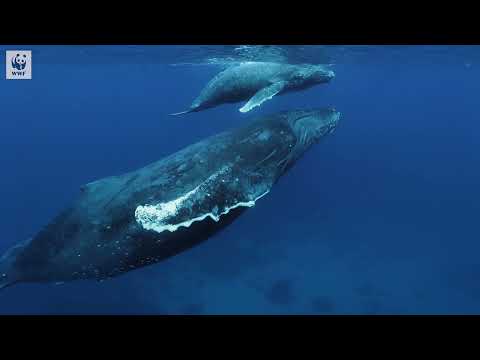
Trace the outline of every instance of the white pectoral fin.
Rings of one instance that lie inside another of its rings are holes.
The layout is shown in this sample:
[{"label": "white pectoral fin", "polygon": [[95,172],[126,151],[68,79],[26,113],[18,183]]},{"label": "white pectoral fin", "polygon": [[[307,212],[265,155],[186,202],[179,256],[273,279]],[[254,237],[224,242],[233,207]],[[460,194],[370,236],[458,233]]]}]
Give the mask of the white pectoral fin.
[{"label": "white pectoral fin", "polygon": [[256,107],[261,105],[264,102],[270,99],[281,91],[282,91],[287,83],[285,81],[281,81],[273,84],[267,87],[260,89],[243,107],[238,110],[243,113],[247,112]]}]

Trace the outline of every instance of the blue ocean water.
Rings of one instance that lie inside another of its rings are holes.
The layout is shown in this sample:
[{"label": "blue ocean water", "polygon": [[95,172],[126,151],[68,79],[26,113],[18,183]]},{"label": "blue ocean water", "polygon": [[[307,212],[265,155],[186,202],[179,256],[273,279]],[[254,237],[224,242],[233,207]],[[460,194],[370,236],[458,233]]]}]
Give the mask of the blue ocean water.
[{"label": "blue ocean water", "polygon": [[[80,281],[63,284],[20,284],[0,291],[0,314],[476,314],[480,313],[480,251],[478,221],[480,206],[480,122],[480,46],[42,46],[0,46],[1,53],[11,49],[32,49],[34,79],[21,81],[0,79],[0,231],[0,253],[30,237],[76,197],[80,186],[96,179],[135,170],[210,135],[244,124],[259,115],[296,108],[333,106],[343,114],[336,132],[314,147],[281,179],[271,192],[225,230],[200,245],[167,260],[104,282]],[[237,111],[241,104],[226,105],[175,119],[166,114],[184,110],[214,75],[231,63],[248,60],[331,63],[337,75],[331,83],[300,92],[276,97],[246,115]]]}]

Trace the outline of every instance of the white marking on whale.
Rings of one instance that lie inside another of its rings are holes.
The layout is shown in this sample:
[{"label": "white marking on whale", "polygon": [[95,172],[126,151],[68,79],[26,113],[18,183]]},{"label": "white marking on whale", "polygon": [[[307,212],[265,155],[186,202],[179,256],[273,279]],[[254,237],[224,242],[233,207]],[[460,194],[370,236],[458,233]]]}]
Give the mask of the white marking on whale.
[{"label": "white marking on whale", "polygon": [[[224,167],[209,177],[203,182],[192,190],[177,198],[166,202],[159,203],[155,205],[141,205],[136,208],[135,213],[135,219],[145,230],[152,230],[159,233],[166,231],[174,232],[181,227],[189,227],[195,222],[202,221],[208,217],[218,222],[221,216],[227,214],[232,210],[239,207],[253,207],[257,200],[268,194],[269,189],[251,201],[239,202],[232,206],[226,208],[222,212],[218,213],[218,206],[215,206],[210,212],[176,224],[167,223],[169,218],[176,215],[179,210],[184,204],[188,200],[195,194],[196,194],[203,185],[215,179],[220,175],[227,171],[229,167]],[[206,196],[211,196],[207,192]]]},{"label": "white marking on whale", "polygon": [[217,222],[219,221],[221,216],[227,214],[232,210],[239,207],[253,207],[257,201],[268,193],[270,191],[266,191],[255,199],[247,202],[240,202],[230,207],[228,207],[223,211],[217,215],[212,212],[205,214],[177,224],[169,224],[162,221],[166,216],[164,210],[165,203],[161,203],[153,206],[152,205],[138,206],[135,212],[135,216],[138,223],[146,230],[152,230],[159,233],[166,231],[174,232],[181,227],[190,227],[195,222],[202,221],[208,217]]}]

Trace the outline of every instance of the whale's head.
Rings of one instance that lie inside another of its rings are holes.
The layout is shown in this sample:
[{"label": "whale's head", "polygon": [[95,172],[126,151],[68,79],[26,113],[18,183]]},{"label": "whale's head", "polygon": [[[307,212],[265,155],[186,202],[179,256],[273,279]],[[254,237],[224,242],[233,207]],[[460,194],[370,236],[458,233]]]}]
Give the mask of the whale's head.
[{"label": "whale's head", "polygon": [[321,65],[311,65],[308,64],[304,65],[298,65],[292,75],[290,81],[290,86],[294,88],[298,88],[300,89],[310,87],[319,84],[326,83],[332,80],[335,76],[335,72],[327,67],[329,66]]},{"label": "whale's head", "polygon": [[323,83],[331,81],[335,76],[335,72],[327,67],[328,66],[320,65],[314,65],[310,70],[310,77],[313,82],[318,83]]},{"label": "whale's head", "polygon": [[306,149],[311,145],[319,140],[324,136],[333,132],[337,125],[340,118],[340,113],[333,108],[324,108],[320,109],[304,110],[291,111],[287,113],[287,120],[289,125],[297,140],[296,145]]},{"label": "whale's head", "polygon": [[336,128],[341,114],[333,108],[320,108],[322,109],[300,110],[287,111],[283,115],[283,123],[289,128],[289,132],[294,138],[293,142],[289,144],[290,150],[284,160],[282,171],[294,163],[298,159],[314,144],[327,135],[332,133]]}]

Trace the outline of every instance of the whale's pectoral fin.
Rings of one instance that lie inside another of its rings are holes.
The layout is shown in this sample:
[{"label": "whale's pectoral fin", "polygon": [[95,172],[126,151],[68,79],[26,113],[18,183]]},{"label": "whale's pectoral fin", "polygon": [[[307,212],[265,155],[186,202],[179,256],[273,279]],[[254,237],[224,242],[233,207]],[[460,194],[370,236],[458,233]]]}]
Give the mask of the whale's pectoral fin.
[{"label": "whale's pectoral fin", "polygon": [[243,113],[247,112],[256,107],[261,105],[264,102],[270,99],[284,89],[287,83],[286,81],[279,81],[267,87],[263,88],[256,93],[243,107],[238,110]]}]

